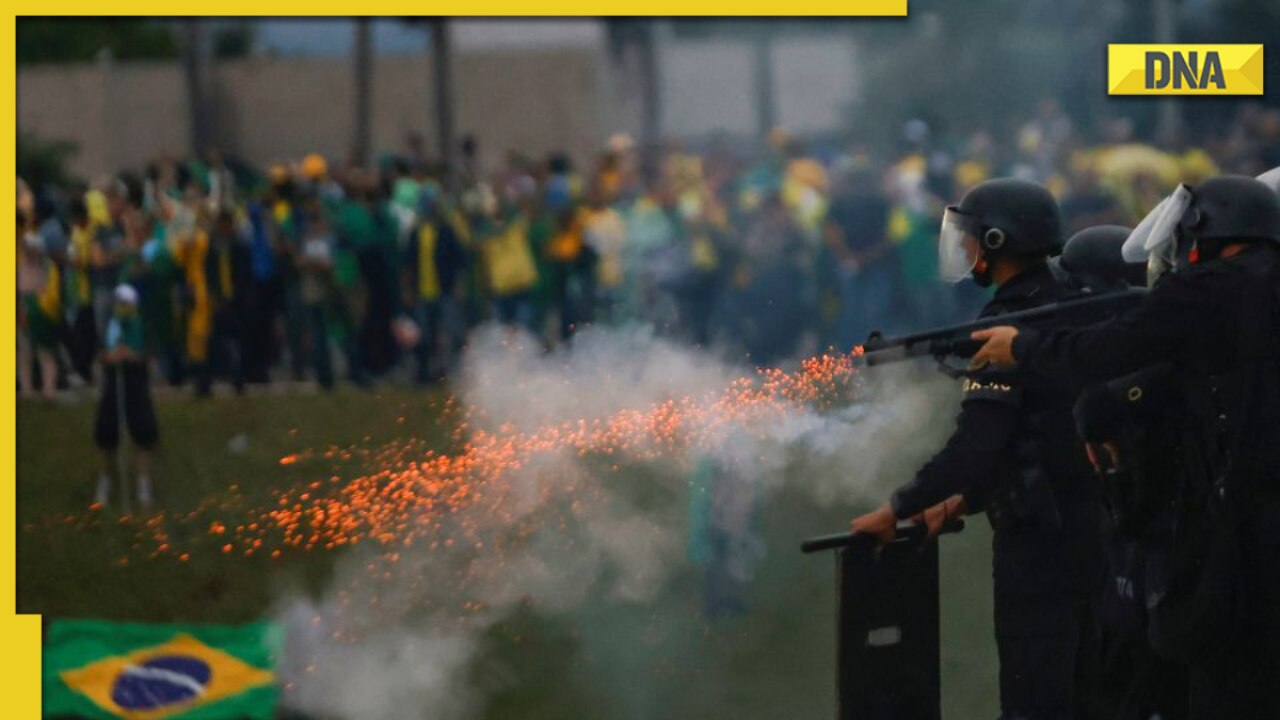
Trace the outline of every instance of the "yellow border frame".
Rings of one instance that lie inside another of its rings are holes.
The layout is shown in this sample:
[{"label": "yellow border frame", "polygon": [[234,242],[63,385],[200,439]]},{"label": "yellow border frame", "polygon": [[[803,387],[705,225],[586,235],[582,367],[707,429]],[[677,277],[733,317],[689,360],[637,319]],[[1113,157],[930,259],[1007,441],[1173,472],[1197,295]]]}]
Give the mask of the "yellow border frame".
[{"label": "yellow border frame", "polygon": [[[17,616],[16,611],[16,384],[16,307],[11,305],[0,317],[0,334],[10,352],[0,352],[0,376],[11,380],[0,383],[0,406],[2,410],[3,437],[0,441],[2,492],[0,499],[0,603],[0,643],[4,644],[0,657],[0,686],[4,691],[6,715],[17,718],[40,718],[41,707],[41,621],[39,616]],[[7,140],[0,155],[0,193],[7,197],[16,190],[16,14],[7,20],[0,31],[0,47],[11,48],[2,61],[7,65],[3,73],[3,113]],[[11,264],[9,269],[0,273],[0,295],[13,301],[16,297],[16,265]],[[5,224],[0,240],[9,248],[16,248],[14,224]],[[16,256],[9,252],[10,262],[14,264]]]},{"label": "yellow border frame", "polygon": [[[0,316],[0,337],[8,351],[0,351],[0,378],[11,378],[0,384],[3,432],[0,447],[0,577],[0,686],[4,716],[18,718],[40,718],[41,709],[41,616],[16,614],[16,382],[16,308],[12,306]],[[616,0],[608,6],[612,14],[622,16],[756,15],[773,17],[801,15],[894,17],[907,16],[907,0],[808,0],[800,6],[762,2],[731,3],[724,0],[704,0],[695,3],[666,0]],[[12,48],[3,58],[2,110],[6,142],[0,155],[0,196],[14,197],[16,178],[16,24],[20,14],[14,11],[3,24],[0,46]],[[535,5],[514,0],[504,0],[478,5],[453,1],[433,6],[443,15],[480,16],[593,16],[599,14],[600,3],[583,0],[565,0]],[[218,14],[232,16],[346,16],[335,3],[317,5],[296,0],[280,0],[267,4],[245,0],[234,0],[220,5]],[[110,9],[117,15],[172,16],[173,5],[152,0],[131,0]],[[371,15],[408,16],[422,12],[423,6],[383,0],[363,7]],[[40,8],[40,15],[77,16],[100,10],[80,3],[68,3]],[[16,298],[16,266],[0,273],[0,297]],[[17,247],[13,224],[4,224],[0,240],[7,247]]]},{"label": "yellow border frame", "polygon": [[[735,3],[724,0],[703,0],[699,2],[679,2],[675,0],[615,0],[607,5],[608,15],[621,16],[906,16],[908,0],[805,0],[799,6],[750,0]],[[440,15],[468,17],[600,16],[601,3],[587,0],[557,0],[547,3],[535,4],[518,0],[493,0],[481,3],[468,3],[452,0],[429,5]],[[306,3],[299,0],[279,0],[266,4],[249,0],[230,0],[220,4],[215,15],[230,16],[350,16],[351,7],[332,3]],[[173,4],[150,0],[128,0],[110,8],[112,15],[127,15],[173,17]],[[363,15],[403,17],[421,14],[427,8],[399,0],[379,0],[362,6]],[[66,16],[85,15],[99,9],[80,3],[62,3],[56,6],[40,9],[31,15]]]}]

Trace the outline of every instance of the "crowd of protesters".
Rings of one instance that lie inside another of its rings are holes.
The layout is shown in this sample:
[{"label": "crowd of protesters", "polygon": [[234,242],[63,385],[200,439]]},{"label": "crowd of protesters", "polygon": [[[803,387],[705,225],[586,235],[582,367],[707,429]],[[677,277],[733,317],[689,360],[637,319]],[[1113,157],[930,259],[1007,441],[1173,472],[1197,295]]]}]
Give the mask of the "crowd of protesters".
[{"label": "crowd of protesters", "polygon": [[1280,163],[1280,112],[1247,106],[1228,132],[1171,151],[1136,142],[1123,119],[1086,138],[1048,101],[1008,139],[980,132],[959,138],[938,137],[923,120],[907,123],[895,149],[801,142],[776,129],[753,148],[716,141],[692,150],[673,145],[645,155],[624,134],[611,137],[593,161],[577,167],[565,153],[535,159],[510,151],[497,168],[481,168],[477,143],[467,138],[452,169],[424,154],[415,139],[369,168],[337,164],[317,154],[255,170],[212,153],[197,159],[167,159],[78,188],[18,186],[19,386],[23,394],[52,397],[62,385],[95,382],[125,286],[136,295],[137,331],[127,344],[152,379],[208,396],[218,381],[241,391],[248,384],[310,379],[327,390],[342,376],[362,388],[389,376],[431,383],[449,374],[472,328],[487,321],[522,327],[554,348],[586,326],[644,323],[667,335],[763,366],[829,346],[848,350],[875,328],[889,332],[933,326],[970,317],[983,298],[975,287],[945,285],[936,279],[936,230],[943,205],[988,176],[1013,175],[1045,182],[1061,200],[1068,232],[1101,222],[1133,223],[1175,183],[1230,172],[1256,172],[1249,162]]}]

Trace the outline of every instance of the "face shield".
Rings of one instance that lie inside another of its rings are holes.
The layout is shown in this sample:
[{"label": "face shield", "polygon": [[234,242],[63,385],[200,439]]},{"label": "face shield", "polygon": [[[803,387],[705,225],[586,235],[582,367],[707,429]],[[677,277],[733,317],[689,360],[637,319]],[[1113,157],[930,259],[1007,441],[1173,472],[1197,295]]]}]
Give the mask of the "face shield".
[{"label": "face shield", "polygon": [[1269,187],[1274,192],[1280,195],[1280,165],[1258,176],[1256,179]]},{"label": "face shield", "polygon": [[1153,284],[1156,279],[1174,267],[1177,262],[1177,244],[1176,227],[1190,206],[1192,197],[1190,189],[1185,184],[1179,186],[1171,195],[1163,200],[1135,227],[1122,246],[1122,256],[1126,262],[1148,262],[1148,285]]},{"label": "face shield", "polygon": [[979,230],[977,218],[960,212],[955,206],[945,208],[938,243],[939,261],[938,265],[940,277],[947,282],[956,283],[968,277],[976,265],[978,257],[977,234]]}]

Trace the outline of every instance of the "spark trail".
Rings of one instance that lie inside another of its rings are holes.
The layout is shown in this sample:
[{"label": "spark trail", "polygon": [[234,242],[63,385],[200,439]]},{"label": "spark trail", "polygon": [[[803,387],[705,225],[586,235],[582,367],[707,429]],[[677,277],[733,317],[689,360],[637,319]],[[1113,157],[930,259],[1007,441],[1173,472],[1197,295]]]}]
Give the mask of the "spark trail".
[{"label": "spark trail", "polygon": [[[803,408],[818,410],[849,401],[857,392],[856,360],[861,347],[848,354],[823,354],[802,361],[797,369],[760,368],[755,375],[734,380],[720,391],[672,397],[644,408],[623,410],[597,418],[554,423],[526,432],[504,423],[493,430],[471,429],[466,408],[453,433],[458,452],[442,453],[414,441],[397,442],[372,450],[356,448],[307,449],[278,459],[282,467],[314,460],[361,461],[372,470],[347,480],[335,475],[275,492],[269,507],[256,507],[235,483],[221,495],[207,497],[189,512],[122,518],[118,522],[136,528],[135,552],[155,558],[169,556],[186,563],[194,552],[208,551],[209,543],[183,543],[172,537],[175,526],[205,527],[215,549],[226,555],[281,557],[285,552],[334,550],[369,543],[384,548],[388,559],[395,560],[397,548],[493,542],[495,532],[519,525],[513,506],[530,501],[513,497],[512,475],[523,470],[557,472],[555,460],[573,456],[592,465],[592,481],[601,481],[623,463],[638,463],[682,457],[711,448],[730,431],[757,431]],[[600,491],[588,482],[540,484],[536,505],[558,500],[581,503]],[[80,527],[103,521],[96,513],[52,519],[46,524]]]},{"label": "spark trail", "polygon": [[[617,470],[608,460],[619,458],[642,462],[707,447],[728,428],[747,428],[776,419],[801,406],[823,406],[847,397],[853,390],[855,353],[844,355],[827,354],[804,360],[798,370],[761,369],[756,378],[740,378],[718,394],[672,398],[645,409],[621,411],[603,418],[559,423],[531,432],[519,432],[506,425],[493,432],[476,430],[458,453],[450,455],[427,451],[422,459],[405,458],[399,449],[392,449],[385,469],[352,479],[335,494],[321,495],[322,482],[283,492],[274,507],[249,524],[237,527],[227,551],[260,549],[267,536],[276,533],[284,546],[307,550],[332,549],[370,541],[389,546],[414,544],[430,538],[448,517],[458,517],[460,509],[482,509],[485,518],[502,517],[510,488],[503,479],[545,457],[565,454],[604,460],[601,467]],[[297,461],[295,455],[280,459],[283,465]]]}]

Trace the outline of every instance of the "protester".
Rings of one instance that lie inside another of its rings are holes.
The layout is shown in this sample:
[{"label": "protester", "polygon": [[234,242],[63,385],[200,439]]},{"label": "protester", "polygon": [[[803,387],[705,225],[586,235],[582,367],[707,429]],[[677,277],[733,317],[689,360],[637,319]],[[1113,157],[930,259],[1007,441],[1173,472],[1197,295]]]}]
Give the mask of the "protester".
[{"label": "protester", "polygon": [[93,230],[85,201],[81,196],[72,200],[70,208],[71,232],[64,267],[64,310],[68,351],[72,368],[87,382],[92,382],[92,373],[98,340],[93,308],[93,288],[90,273],[90,264]]},{"label": "protester", "polygon": [[19,307],[18,360],[19,389],[23,396],[30,397],[35,394],[33,361],[37,364],[40,376],[40,395],[47,400],[53,399],[56,390],[57,370],[55,355],[57,345],[61,295],[59,269],[46,252],[43,237],[20,220],[18,230],[21,245],[17,284],[21,301]]},{"label": "protester", "polygon": [[213,378],[217,375],[228,377],[237,393],[243,393],[245,380],[242,334],[248,316],[249,276],[249,251],[232,210],[218,209],[203,261],[203,273],[210,316],[210,328],[205,356],[197,369],[197,395],[207,396],[211,393]]},{"label": "protester", "polygon": [[508,217],[502,219],[495,208],[482,215],[476,231],[487,278],[486,288],[493,300],[492,312],[497,321],[506,325],[522,327],[531,332],[535,330],[531,293],[539,279],[529,239],[530,216],[535,212],[534,200],[526,197],[519,208],[511,211]]},{"label": "protester", "polygon": [[410,237],[402,264],[404,302],[419,330],[420,337],[414,348],[416,363],[416,381],[424,384],[440,379],[446,372],[448,348],[441,346],[446,308],[457,295],[460,275],[467,267],[465,251],[454,228],[445,215],[439,199],[434,193],[421,193],[415,215],[421,219],[415,231]]},{"label": "protester", "polygon": [[623,256],[627,241],[625,224],[621,214],[607,202],[610,195],[609,185],[617,182],[608,183],[601,182],[589,193],[583,215],[583,243],[595,257],[594,269],[595,307],[591,312],[595,320],[608,323],[613,321],[616,307],[620,299],[624,278]]},{"label": "protester", "polygon": [[[1011,118],[1011,137],[983,128],[949,136],[919,119],[904,124],[899,152],[863,143],[815,151],[780,127],[757,145],[714,140],[709,144],[640,149],[623,133],[608,138],[594,160],[553,151],[540,163],[519,147],[504,152],[502,165],[489,173],[475,138],[468,138],[454,173],[413,139],[402,153],[382,153],[375,169],[336,164],[317,152],[275,162],[257,179],[242,161],[214,151],[199,159],[157,158],[141,177],[125,171],[80,188],[20,188],[21,348],[20,378],[30,394],[38,375],[47,396],[74,377],[91,378],[118,282],[129,281],[139,293],[146,355],[168,384],[181,385],[194,376],[197,394],[209,395],[216,377],[244,385],[310,379],[331,389],[340,370],[361,387],[397,373],[426,383],[446,378],[474,325],[494,321],[524,328],[552,348],[593,323],[650,325],[667,337],[724,351],[750,362],[783,362],[825,346],[849,350],[872,332],[942,326],[975,312],[987,299],[972,283],[953,287],[937,282],[934,239],[943,201],[994,175],[1018,173],[1057,191],[1068,230],[1080,225],[1136,222],[1175,182],[1215,176],[1223,170],[1258,171],[1261,157],[1280,145],[1276,111],[1244,111],[1229,133],[1168,153],[1137,141],[1132,123],[1111,123],[1095,143],[1048,100],[1029,118]],[[344,364],[330,353],[337,342]]]},{"label": "protester", "polygon": [[865,340],[871,329],[891,330],[883,325],[889,313],[894,277],[896,270],[892,244],[888,236],[889,203],[878,187],[878,180],[868,158],[858,157],[842,182],[830,211],[824,230],[825,240],[838,266],[839,288],[839,323],[834,345],[847,348]]},{"label": "protester", "polygon": [[117,453],[121,444],[121,424],[126,425],[135,448],[132,458],[136,472],[136,494],[139,505],[144,509],[150,508],[153,502],[150,473],[150,453],[158,441],[158,426],[152,401],[145,354],[143,324],[138,312],[139,298],[137,291],[130,285],[122,284],[113,292],[114,306],[108,320],[101,361],[104,367],[102,390],[98,404],[94,433],[95,443],[103,453],[103,467],[97,479],[94,502],[101,507],[109,502],[112,472],[128,473],[128,468],[119,467]]},{"label": "protester", "polygon": [[329,328],[336,309],[335,242],[324,213],[320,210],[318,202],[314,200],[304,213],[305,225],[299,254],[295,261],[298,274],[298,295],[301,308],[299,317],[294,317],[293,321],[301,326],[298,332],[304,339],[305,350],[300,348],[295,352],[306,353],[306,357],[294,360],[302,367],[310,366],[319,385],[325,389],[333,389],[334,383]]}]

